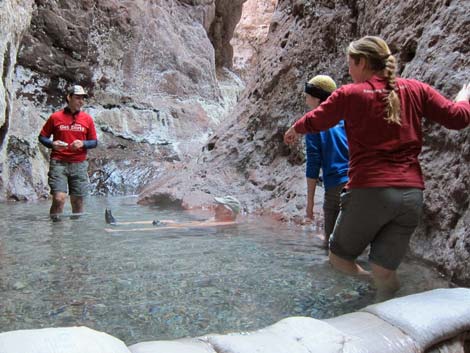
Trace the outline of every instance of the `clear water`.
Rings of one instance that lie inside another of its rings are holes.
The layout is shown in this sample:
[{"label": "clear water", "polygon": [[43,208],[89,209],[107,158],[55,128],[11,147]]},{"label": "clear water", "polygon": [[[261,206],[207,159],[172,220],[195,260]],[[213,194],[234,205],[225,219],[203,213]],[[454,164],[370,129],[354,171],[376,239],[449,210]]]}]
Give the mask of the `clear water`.
[{"label": "clear water", "polygon": [[[105,233],[104,208],[111,207],[118,220],[174,219],[184,221],[202,218],[182,211],[139,206],[133,198],[88,198],[85,216],[77,220],[67,219],[53,224],[47,217],[49,202],[0,204],[0,332],[21,329],[82,325],[111,334],[130,344],[144,341],[259,329],[288,316],[309,316],[322,319],[357,310],[373,302],[374,290],[365,282],[339,274],[329,267],[325,251],[319,247],[321,242],[311,231],[249,217],[239,225],[220,228],[163,231],[156,228],[148,232]],[[440,275],[422,265],[407,260],[400,269],[403,281],[411,285],[405,286],[401,295],[449,285]]]}]

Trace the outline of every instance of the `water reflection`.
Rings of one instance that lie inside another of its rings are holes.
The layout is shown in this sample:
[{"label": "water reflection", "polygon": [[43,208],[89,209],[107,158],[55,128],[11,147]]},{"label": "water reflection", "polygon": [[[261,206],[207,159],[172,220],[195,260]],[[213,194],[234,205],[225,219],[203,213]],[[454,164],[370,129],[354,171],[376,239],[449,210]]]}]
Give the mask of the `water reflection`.
[{"label": "water reflection", "polygon": [[[133,198],[90,198],[87,203],[87,214],[76,220],[65,218],[62,222],[52,223],[48,218],[48,204],[0,204],[0,332],[18,329],[83,325],[112,334],[129,344],[149,340],[196,336],[214,332],[220,333],[251,330],[269,325],[287,316],[304,315],[322,319],[356,310],[373,302],[374,293],[367,283],[338,274],[330,268],[320,241],[307,232],[291,227],[251,219],[235,227],[200,229],[143,232],[105,233],[104,208],[111,207],[120,220],[174,219],[184,222],[204,217],[176,211],[138,206]],[[403,265],[402,278],[414,285],[404,289],[404,294],[447,285],[446,281],[430,270],[409,261]]]}]

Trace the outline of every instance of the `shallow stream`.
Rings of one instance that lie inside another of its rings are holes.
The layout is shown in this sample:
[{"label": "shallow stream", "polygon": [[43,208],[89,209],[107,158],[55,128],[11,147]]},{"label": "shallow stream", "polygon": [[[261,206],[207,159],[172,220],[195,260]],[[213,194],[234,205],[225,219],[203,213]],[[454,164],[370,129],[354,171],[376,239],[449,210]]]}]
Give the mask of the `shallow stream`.
[{"label": "shallow stream", "polygon": [[[65,218],[60,222],[52,223],[48,217],[49,202],[0,204],[0,332],[22,329],[82,325],[111,334],[125,341],[128,345],[143,341],[251,330],[264,327],[288,316],[309,316],[322,319],[357,310],[373,302],[375,293],[368,283],[339,274],[330,268],[320,240],[311,229],[285,225],[251,217],[242,218],[239,225],[209,229],[165,230],[154,228],[149,231],[105,232],[104,209],[110,207],[118,221],[165,219],[184,221],[203,219],[206,215],[197,215],[182,211],[137,205],[135,198],[91,198],[87,199],[86,212],[80,219]],[[400,275],[405,285],[399,294],[404,295],[429,289],[448,286],[448,282],[436,272],[414,261],[408,260],[400,267]],[[113,226],[125,229],[153,226],[149,225]]]}]

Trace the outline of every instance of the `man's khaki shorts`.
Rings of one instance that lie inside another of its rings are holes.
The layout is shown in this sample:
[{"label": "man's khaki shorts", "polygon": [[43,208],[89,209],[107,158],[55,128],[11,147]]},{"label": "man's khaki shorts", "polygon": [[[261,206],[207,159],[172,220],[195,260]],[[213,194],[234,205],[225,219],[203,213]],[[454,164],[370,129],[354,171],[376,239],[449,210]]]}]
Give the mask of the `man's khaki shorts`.
[{"label": "man's khaki shorts", "polygon": [[390,270],[396,270],[405,256],[410,238],[418,224],[422,213],[423,193],[421,189],[413,188],[364,188],[360,189],[351,189],[341,195],[341,210],[330,241],[330,252],[346,260],[354,261],[366,248],[370,243],[369,261]]},{"label": "man's khaki shorts", "polygon": [[58,192],[68,193],[73,196],[83,197],[87,195],[89,186],[88,169],[88,162],[86,161],[75,163],[71,163],[55,160],[50,160],[50,167],[48,175],[49,178],[48,183],[51,190],[51,194]]}]

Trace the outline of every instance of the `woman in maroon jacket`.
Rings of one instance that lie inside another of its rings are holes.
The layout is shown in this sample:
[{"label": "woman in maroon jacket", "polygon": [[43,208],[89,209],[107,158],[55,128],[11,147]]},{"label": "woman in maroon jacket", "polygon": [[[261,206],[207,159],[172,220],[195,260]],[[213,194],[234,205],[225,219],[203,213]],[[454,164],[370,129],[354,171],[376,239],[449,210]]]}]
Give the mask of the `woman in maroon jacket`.
[{"label": "woman in maroon jacket", "polygon": [[425,117],[451,129],[463,129],[470,124],[470,85],[464,85],[455,102],[449,101],[428,85],[415,80],[395,77],[396,60],[383,40],[377,37],[366,36],[350,44],[348,48],[349,72],[354,82],[338,89],[316,109],[303,116],[285,134],[284,141],[289,144],[294,143],[300,134],[313,133],[325,130],[335,125],[344,117],[350,150],[349,181],[341,200],[341,212],[330,241],[330,261],[334,267],[345,273],[357,275],[371,275],[356,263],[356,258],[370,245],[369,260],[371,264],[372,275],[381,296],[391,296],[399,287],[396,270],[404,257],[410,238],[418,223],[421,214],[424,183],[418,158],[422,145],[421,119]]}]

